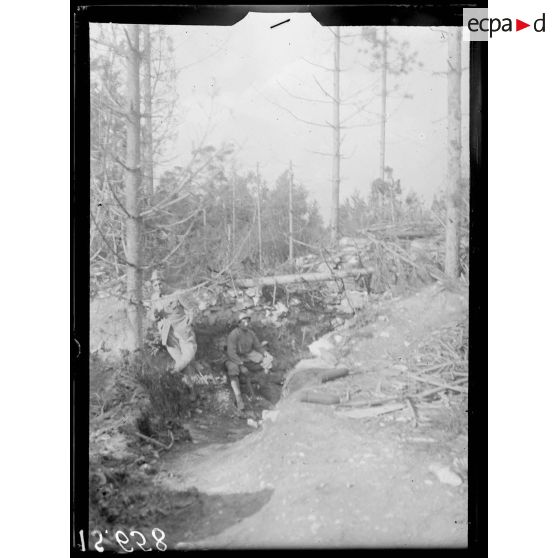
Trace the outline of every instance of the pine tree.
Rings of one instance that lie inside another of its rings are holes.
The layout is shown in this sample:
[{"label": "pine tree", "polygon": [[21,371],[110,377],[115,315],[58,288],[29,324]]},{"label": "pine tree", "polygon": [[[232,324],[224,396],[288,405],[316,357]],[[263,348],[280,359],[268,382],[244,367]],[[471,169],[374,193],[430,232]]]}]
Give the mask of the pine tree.
[{"label": "pine tree", "polygon": [[126,170],[125,174],[126,228],[127,296],[129,301],[128,314],[132,329],[135,349],[141,349],[143,342],[142,319],[142,255],[141,251],[142,239],[142,231],[139,204],[141,192],[140,133],[140,76],[139,25],[132,24],[127,27],[126,35],[128,40],[127,67],[127,86],[126,105],[127,109],[126,130]]},{"label": "pine tree", "polygon": [[451,279],[457,279],[460,273],[459,264],[459,219],[461,195],[461,71],[461,28],[452,28],[449,34],[448,51],[448,178],[446,192],[446,237],[445,272]]}]

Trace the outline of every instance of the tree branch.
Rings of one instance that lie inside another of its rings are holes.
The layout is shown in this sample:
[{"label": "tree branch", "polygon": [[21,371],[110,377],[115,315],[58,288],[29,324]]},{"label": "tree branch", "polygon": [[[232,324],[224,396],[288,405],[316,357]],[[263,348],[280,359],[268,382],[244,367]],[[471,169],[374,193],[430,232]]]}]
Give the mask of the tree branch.
[{"label": "tree branch", "polygon": [[90,37],[90,41],[94,43],[98,44],[107,48],[120,56],[125,56],[125,53],[119,48],[116,45],[104,42],[92,37]]},{"label": "tree branch", "polygon": [[[347,117],[342,120],[341,119],[341,124],[343,124],[350,120],[355,116],[361,113],[366,110],[366,107],[371,104],[374,99],[371,99],[371,100],[364,104],[357,110]],[[378,120],[377,123],[381,122],[381,120]]]},{"label": "tree branch", "polygon": [[[175,203],[191,194],[190,192],[181,198],[173,200],[172,197],[182,190],[185,186],[193,181],[199,173],[209,165],[217,155],[221,155],[224,150],[224,145],[222,147],[214,151],[204,164],[191,174],[176,188],[164,199],[154,206],[146,210],[140,214],[143,217],[150,216],[162,207],[168,207],[171,203]],[[193,152],[193,157],[183,172],[184,175],[188,174],[202,149],[201,147],[197,147]],[[205,142],[205,138],[210,129],[206,129],[205,134],[200,143],[200,146]]]},{"label": "tree branch", "polygon": [[117,155],[111,153],[112,157],[113,157],[114,161],[124,168],[126,171],[130,172],[134,172],[141,171],[141,167],[132,168],[127,166],[124,162],[121,161]]},{"label": "tree branch", "polygon": [[109,188],[115,200],[126,216],[130,218],[133,218],[133,216],[129,214],[129,213],[124,205],[120,200],[116,194],[109,180],[105,168],[105,175],[104,180],[107,185]]},{"label": "tree branch", "polygon": [[330,128],[331,126],[330,124],[316,123],[317,122],[308,121],[299,117],[287,108],[272,101],[266,97],[264,97],[267,101],[288,113],[297,120],[306,124],[319,127],[323,127]]},{"label": "tree branch", "polygon": [[290,92],[279,82],[277,82],[280,88],[293,98],[304,101],[308,102],[329,104],[329,101],[324,100],[320,99],[311,99],[295,95]]},{"label": "tree branch", "polygon": [[124,33],[126,37],[127,42],[129,46],[130,50],[138,54],[139,55],[141,55],[140,51],[133,46],[130,38],[128,34],[127,30],[125,26],[122,26]]},{"label": "tree branch", "polygon": [[100,236],[110,251],[118,260],[121,264],[133,267],[137,269],[149,269],[144,266],[138,266],[130,262],[126,259],[123,259],[113,248],[108,241],[98,224],[93,214],[90,214],[91,219],[93,220],[94,224],[98,231]]},{"label": "tree branch", "polygon": [[315,76],[314,74],[313,77],[313,78],[316,83],[322,92],[328,97],[335,102],[341,103],[341,101],[340,99],[336,99],[328,92],[323,87],[319,82]]},{"label": "tree branch", "polygon": [[127,117],[127,113],[123,110],[116,107],[103,100],[97,101],[99,100],[92,100],[92,106],[96,108],[100,111],[107,109],[117,114],[122,117]]},{"label": "tree branch", "polygon": [[326,67],[312,62],[302,57],[302,60],[313,66],[315,66],[324,70],[333,72],[336,71],[335,69]]},{"label": "tree branch", "polygon": [[192,222],[187,230],[182,237],[181,241],[161,260],[155,263],[153,263],[149,266],[150,268],[157,267],[169,260],[178,250],[184,243],[188,237],[192,229],[194,222]]},{"label": "tree branch", "polygon": [[[202,212],[206,207],[207,206],[201,206],[185,218],[176,222],[166,225],[158,225],[159,230],[160,229],[170,229],[170,228],[186,222],[193,218]],[[153,229],[157,231],[157,228]]]},{"label": "tree branch", "polygon": [[369,90],[373,88],[378,84],[379,80],[378,78],[373,84],[367,85],[361,89],[354,92],[343,100],[343,102],[346,102],[351,99],[357,96],[364,91]]}]

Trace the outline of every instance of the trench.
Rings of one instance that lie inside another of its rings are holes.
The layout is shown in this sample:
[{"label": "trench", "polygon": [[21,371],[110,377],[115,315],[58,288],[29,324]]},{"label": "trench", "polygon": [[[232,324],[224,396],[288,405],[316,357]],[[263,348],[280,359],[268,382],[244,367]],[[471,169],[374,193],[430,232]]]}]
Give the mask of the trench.
[{"label": "trench", "polygon": [[[130,462],[122,461],[106,462],[102,464],[110,480],[101,487],[94,480],[90,485],[91,531],[111,526],[104,542],[105,549],[120,550],[117,540],[110,535],[118,530],[149,532],[156,526],[164,531],[169,548],[184,540],[194,541],[217,534],[259,511],[272,496],[268,489],[253,493],[225,494],[206,494],[187,484],[188,489],[179,491],[161,485],[154,479],[166,474],[166,465],[176,459],[202,451],[216,452],[254,432],[254,427],[249,425],[246,417],[238,414],[224,368],[226,337],[234,325],[231,311],[216,312],[195,326],[198,349],[196,359],[201,378],[212,379],[210,383],[197,382],[197,400],[191,404],[184,387],[163,370],[170,364],[164,351],[147,355],[145,365],[157,380],[148,386],[154,411],[138,429],[153,438],[165,429],[173,430],[174,444],[168,452],[161,451],[147,441],[139,440],[136,449],[138,454],[147,456]],[[268,342],[267,348],[274,357],[273,370],[277,377],[284,378],[299,360],[310,356],[308,345],[333,329],[336,314],[319,309],[302,306],[293,311],[278,324],[261,322],[255,311],[251,327],[260,340]],[[282,395],[281,385],[275,384],[271,393],[254,384],[256,398],[247,401],[248,418],[261,419],[263,411],[272,409]],[[143,473],[135,475],[136,469]]]}]

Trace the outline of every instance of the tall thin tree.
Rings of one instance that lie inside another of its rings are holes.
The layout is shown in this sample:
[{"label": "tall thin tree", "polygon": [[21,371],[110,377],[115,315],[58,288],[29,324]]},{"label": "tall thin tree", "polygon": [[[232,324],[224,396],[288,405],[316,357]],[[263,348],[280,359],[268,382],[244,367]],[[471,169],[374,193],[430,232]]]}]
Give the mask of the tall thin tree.
[{"label": "tall thin tree", "polygon": [[293,222],[293,174],[292,161],[290,161],[289,170],[289,228],[289,260],[292,264],[294,256],[293,237],[294,237]]},{"label": "tall thin tree", "polygon": [[[341,180],[340,169],[340,161],[348,157],[342,155],[341,148],[344,138],[340,132],[351,128],[371,126],[375,123],[365,122],[357,124],[346,124],[364,111],[373,99],[363,100],[359,98],[365,89],[341,96],[341,72],[347,71],[347,68],[342,68],[340,63],[341,55],[341,43],[346,44],[343,40],[345,36],[341,34],[339,26],[327,29],[333,36],[333,65],[329,67],[303,59],[307,63],[322,70],[332,73],[332,87],[327,88],[312,74],[313,80],[322,94],[322,98],[310,98],[292,93],[279,83],[281,88],[291,97],[296,100],[314,104],[329,104],[332,108],[332,118],[324,117],[323,121],[313,121],[299,116],[289,109],[276,102],[270,101],[299,121],[307,125],[330,129],[332,133],[332,150],[327,152],[307,150],[311,153],[331,158],[332,164],[332,175],[331,206],[329,223],[330,227],[330,238],[332,243],[336,244],[339,234],[339,204]],[[341,108],[353,107],[354,111],[350,114],[341,118]]]},{"label": "tall thin tree", "polygon": [[446,235],[445,272],[450,278],[457,279],[459,275],[459,224],[460,218],[459,211],[461,180],[461,57],[461,27],[450,29],[448,44],[448,178],[446,192]]},{"label": "tall thin tree", "polygon": [[133,333],[134,349],[141,349],[143,341],[142,320],[142,265],[141,242],[142,234],[139,202],[140,198],[141,179],[140,140],[140,69],[139,28],[138,24],[129,24],[126,33],[128,45],[127,57],[126,120],[126,163],[125,186],[126,222],[127,297],[129,301],[128,314]]},{"label": "tall thin tree", "polygon": [[237,178],[236,169],[233,170],[232,185],[232,213],[231,234],[231,238],[232,254],[236,253],[235,252],[236,246],[236,192]]},{"label": "tall thin tree", "polygon": [[261,208],[261,179],[259,169],[259,163],[257,163],[256,172],[256,177],[257,195],[256,199],[257,203],[257,209],[258,231],[258,244],[259,266],[259,271],[261,272],[263,268],[263,262],[262,239],[262,231]]},{"label": "tall thin tree", "polygon": [[340,68],[340,29],[337,25],[334,30],[334,51],[333,56],[334,60],[333,83],[333,102],[332,106],[333,112],[333,124],[332,128],[333,140],[332,184],[332,201],[330,225],[331,229],[331,242],[336,245],[339,234],[339,202],[340,180],[340,80],[339,76]]},{"label": "tall thin tree", "polygon": [[382,62],[381,69],[382,73],[381,102],[381,117],[380,140],[380,178],[384,183],[385,177],[385,159],[386,151],[385,147],[386,129],[386,122],[387,116],[386,112],[387,90],[387,42],[388,38],[386,26],[383,29],[383,40],[381,45],[382,51]]},{"label": "tall thin tree", "polygon": [[143,25],[142,27],[144,42],[144,46],[142,56],[144,71],[143,84],[144,122],[143,130],[144,134],[143,140],[144,146],[144,176],[143,189],[145,194],[149,196],[153,194],[154,187],[153,178],[153,143],[152,106],[152,90],[151,67],[151,37],[149,25]]},{"label": "tall thin tree", "polygon": [[[388,75],[395,77],[407,74],[417,66],[421,67],[422,63],[417,60],[417,52],[410,52],[408,41],[399,41],[388,33],[387,27],[382,28],[382,38],[378,38],[378,29],[373,27],[363,27],[361,36],[371,46],[361,50],[368,55],[368,67],[372,72],[381,71],[381,90],[380,95],[381,103],[379,149],[379,176],[380,182],[376,184],[393,200],[394,192],[390,191],[393,184],[385,181],[386,169],[386,138],[387,116],[387,99],[393,97],[393,93],[399,88],[397,84],[390,90],[388,86]],[[372,198],[377,198],[377,196],[373,185]],[[410,94],[403,94],[403,98],[411,98]],[[379,208],[373,207],[373,211],[377,212]]]}]

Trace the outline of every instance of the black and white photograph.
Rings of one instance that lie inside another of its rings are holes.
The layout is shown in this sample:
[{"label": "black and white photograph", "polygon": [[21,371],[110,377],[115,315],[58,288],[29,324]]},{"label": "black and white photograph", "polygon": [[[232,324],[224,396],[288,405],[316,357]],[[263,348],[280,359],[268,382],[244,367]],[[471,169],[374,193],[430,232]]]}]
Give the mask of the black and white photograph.
[{"label": "black and white photograph", "polygon": [[310,6],[215,8],[216,22],[202,9],[160,24],[155,12],[142,20],[130,5],[113,18],[91,15],[79,30],[85,67],[88,97],[75,97],[85,128],[77,131],[88,145],[77,201],[82,219],[76,239],[89,270],[79,278],[85,293],[80,307],[88,338],[80,343],[75,432],[80,470],[72,537],[76,550],[127,552],[147,550],[469,548],[476,521],[471,501],[479,496],[469,481],[470,450],[469,343],[472,194],[479,169],[481,96],[476,46],[463,36],[460,15],[402,7],[378,9],[381,17],[338,19]]}]

